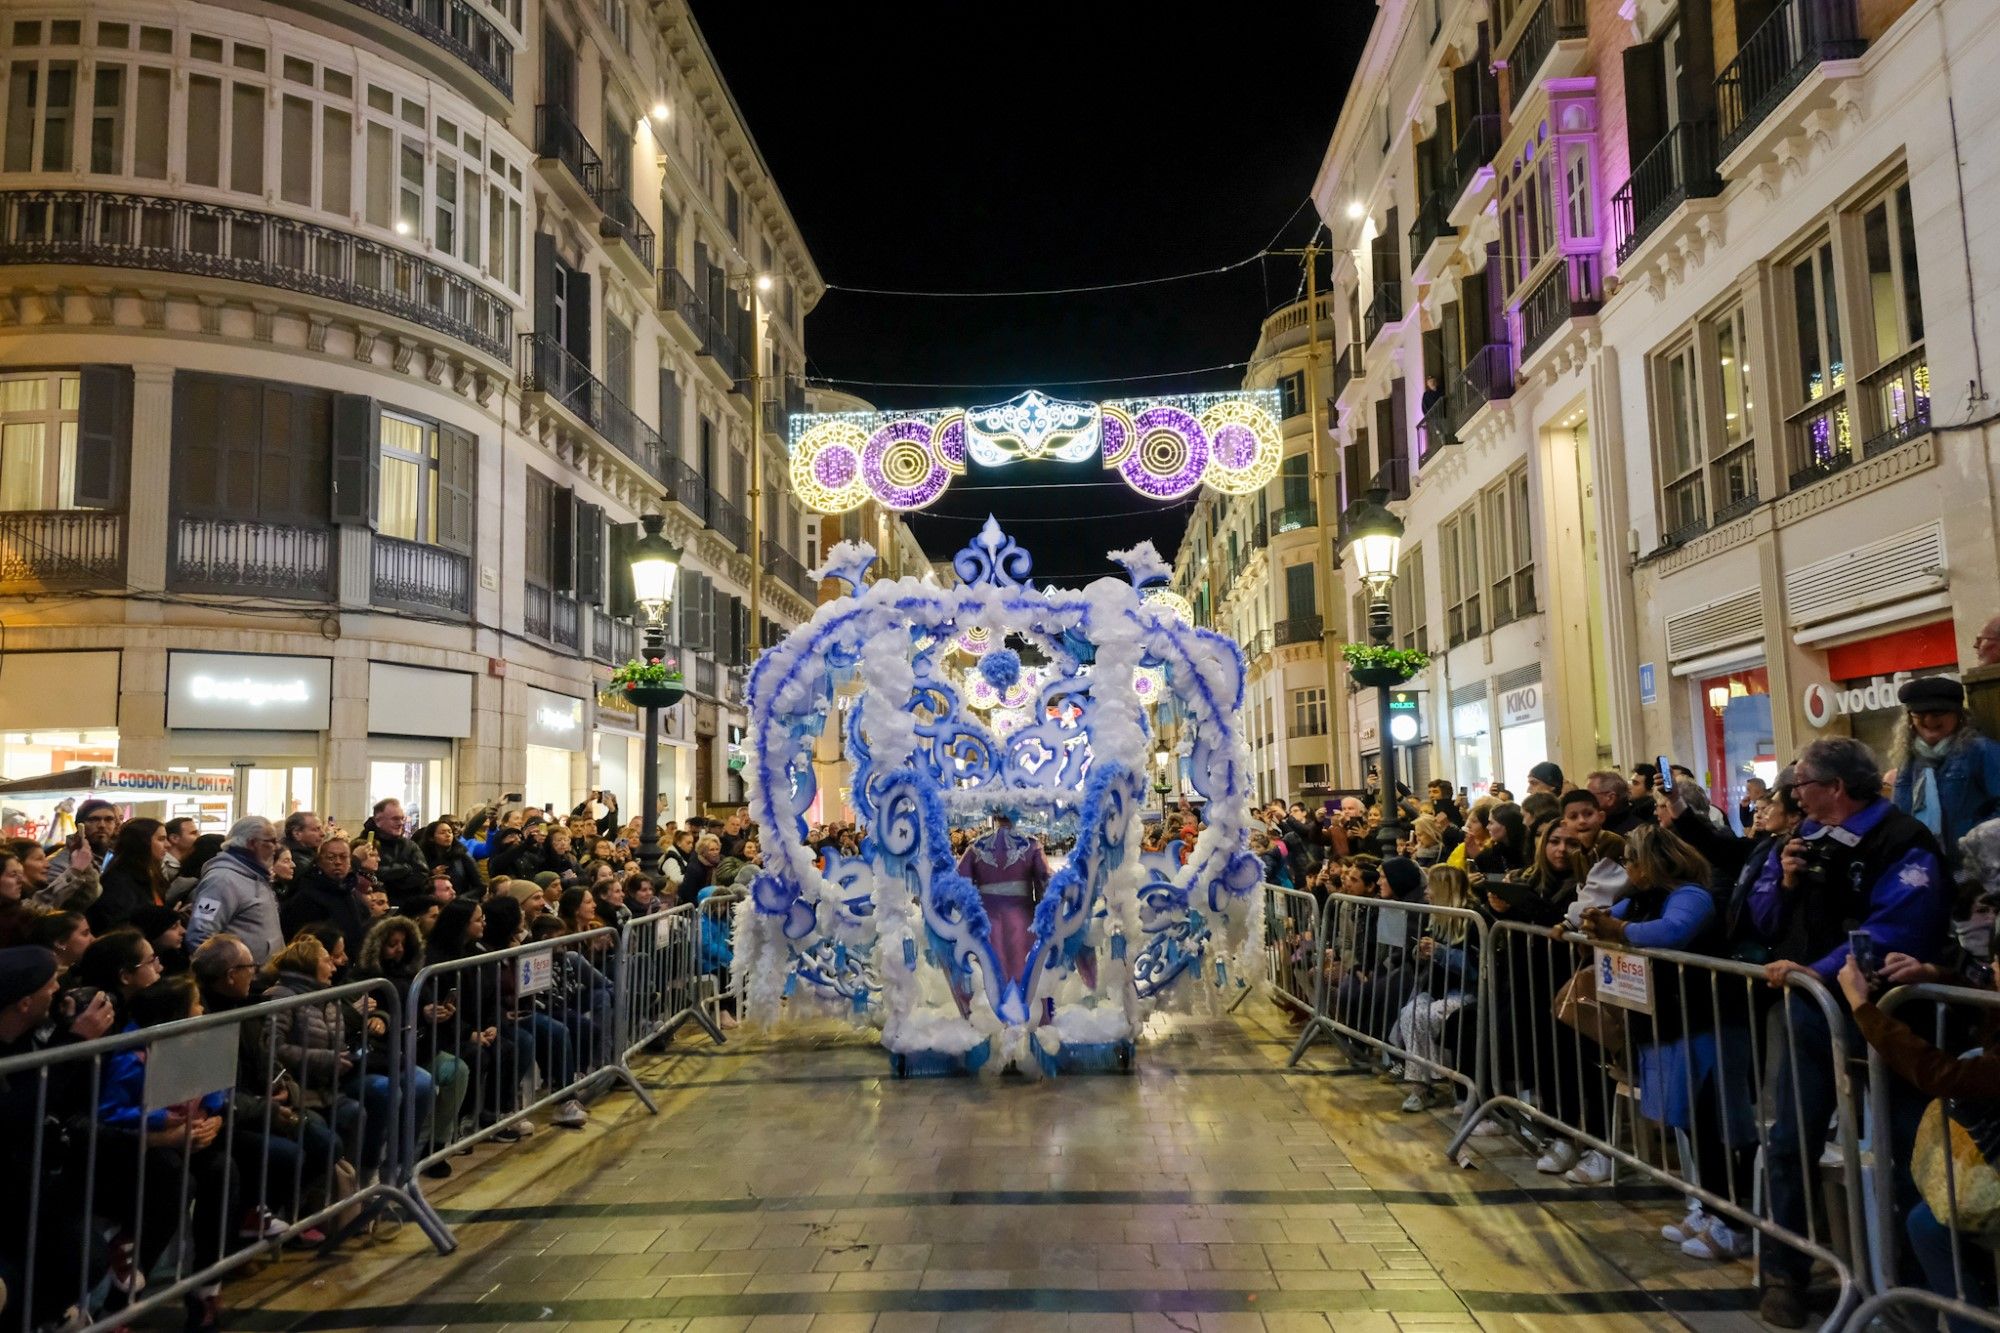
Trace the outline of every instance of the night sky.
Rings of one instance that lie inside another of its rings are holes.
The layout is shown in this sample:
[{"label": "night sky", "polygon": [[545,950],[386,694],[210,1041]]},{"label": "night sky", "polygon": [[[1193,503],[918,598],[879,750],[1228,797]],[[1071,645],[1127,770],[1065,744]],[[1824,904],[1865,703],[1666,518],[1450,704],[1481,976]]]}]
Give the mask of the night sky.
[{"label": "night sky", "polygon": [[[691,0],[695,15],[828,284],[927,291],[1011,291],[1105,284],[1220,268],[1278,244],[1300,246],[1315,226],[1305,201],[1376,8],[1366,0],[1309,0],[1181,7],[1134,3],[755,3]],[[1303,273],[1296,258],[1270,258],[1221,274],[1131,290],[1050,297],[935,299],[830,291],[805,323],[811,377],[886,407],[984,406],[1031,387],[1084,400],[1239,387],[1264,314],[1297,298]],[[941,559],[965,544],[989,511],[1036,555],[1037,577],[1070,584],[1112,572],[1100,553],[1150,537],[1170,560],[1185,524],[1185,509],[1143,499],[1093,462],[973,469],[913,523],[928,552]]]}]

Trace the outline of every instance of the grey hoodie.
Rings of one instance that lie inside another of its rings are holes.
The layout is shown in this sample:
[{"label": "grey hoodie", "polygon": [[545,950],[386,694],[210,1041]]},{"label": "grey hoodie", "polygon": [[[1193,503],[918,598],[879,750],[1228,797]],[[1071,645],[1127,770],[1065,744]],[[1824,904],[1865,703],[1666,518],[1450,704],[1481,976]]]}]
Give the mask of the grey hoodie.
[{"label": "grey hoodie", "polygon": [[284,946],[279,904],[271,887],[270,873],[242,848],[228,848],[209,861],[194,892],[192,918],[187,928],[185,946],[190,954],[212,935],[226,932],[241,938],[259,968]]}]

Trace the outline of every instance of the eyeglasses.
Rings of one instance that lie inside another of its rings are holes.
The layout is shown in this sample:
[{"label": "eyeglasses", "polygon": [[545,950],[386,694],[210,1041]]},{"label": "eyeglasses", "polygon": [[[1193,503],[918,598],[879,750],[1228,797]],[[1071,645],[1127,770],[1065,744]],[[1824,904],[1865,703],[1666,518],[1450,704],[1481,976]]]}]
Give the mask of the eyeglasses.
[{"label": "eyeglasses", "polygon": [[1800,777],[1795,775],[1792,787],[1794,791],[1816,786],[1833,786],[1836,780]]},{"label": "eyeglasses", "polygon": [[231,974],[240,971],[255,971],[256,967],[255,962],[248,962],[233,965],[227,970]]}]

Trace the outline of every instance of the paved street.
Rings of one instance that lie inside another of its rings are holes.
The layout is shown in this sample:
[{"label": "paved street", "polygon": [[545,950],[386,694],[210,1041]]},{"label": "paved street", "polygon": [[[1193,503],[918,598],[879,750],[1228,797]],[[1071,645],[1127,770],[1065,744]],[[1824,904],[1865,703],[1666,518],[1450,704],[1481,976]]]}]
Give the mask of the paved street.
[{"label": "paved street", "polygon": [[1282,1068],[1289,1033],[1255,1004],[1235,1019],[1181,1023],[1148,1043],[1135,1077],[892,1082],[880,1051],[851,1037],[742,1039],[721,1050],[689,1046],[644,1071],[663,1099],[658,1120],[623,1095],[600,1105],[581,1134],[544,1129],[499,1168],[435,1193],[462,1241],[456,1255],[436,1258],[409,1226],[390,1241],[327,1261],[292,1258],[232,1287],[233,1326],[268,1330],[565,1328],[567,1333],[929,1329],[1340,1330],[1751,1327],[1748,1267],[1697,1266],[1654,1237],[1675,1204],[1550,1182],[1509,1146],[1467,1171],[1445,1161],[1443,1121],[1398,1114],[1399,1094],[1363,1074],[1335,1073],[1324,1047],[1297,1073]]}]

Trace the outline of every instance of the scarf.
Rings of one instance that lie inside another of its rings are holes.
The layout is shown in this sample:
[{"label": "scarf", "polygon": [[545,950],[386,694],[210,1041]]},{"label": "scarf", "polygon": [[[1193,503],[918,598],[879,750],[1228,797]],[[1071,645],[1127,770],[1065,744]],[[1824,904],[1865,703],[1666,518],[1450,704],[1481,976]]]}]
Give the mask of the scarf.
[{"label": "scarf", "polygon": [[1935,777],[1956,738],[1955,733],[1939,742],[1933,743],[1912,737],[1911,751],[1914,767],[1910,812],[1935,836],[1943,837],[1943,814]]}]

